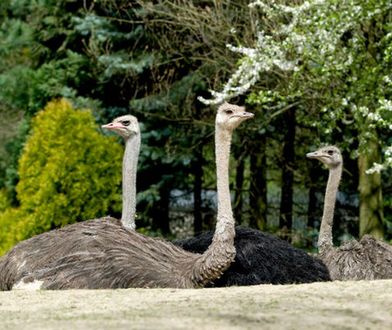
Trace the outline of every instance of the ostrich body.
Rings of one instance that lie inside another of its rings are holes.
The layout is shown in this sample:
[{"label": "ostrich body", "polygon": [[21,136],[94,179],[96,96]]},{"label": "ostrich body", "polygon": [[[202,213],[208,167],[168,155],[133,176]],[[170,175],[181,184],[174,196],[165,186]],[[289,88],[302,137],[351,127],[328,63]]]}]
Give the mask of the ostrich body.
[{"label": "ostrich body", "polygon": [[[214,281],[212,285],[217,287],[232,286],[242,286],[264,284],[282,284],[305,283],[320,281],[330,281],[329,271],[322,261],[309,255],[304,251],[293,247],[289,243],[270,234],[259,231],[254,229],[241,227],[236,227],[235,243],[236,253],[235,260],[219,279]],[[174,241],[174,244],[181,246],[183,249],[197,253],[203,253],[211,243],[213,235],[213,231],[209,231],[192,238]]]},{"label": "ostrich body", "polygon": [[333,146],[323,147],[316,151],[307,154],[308,158],[319,160],[329,168],[329,176],[326,189],[323,213],[321,223],[318,243],[319,247],[319,256],[327,266],[333,280],[364,280],[385,279],[392,278],[392,246],[380,241],[369,235],[364,235],[360,241],[352,240],[337,248],[333,246],[332,231],[334,212],[338,188],[341,178],[343,163],[341,152],[337,147]]},{"label": "ostrich body", "polygon": [[[110,218],[98,219],[67,226],[58,230],[42,234],[20,243],[6,256],[5,265],[0,272],[0,288],[4,290],[22,286],[30,282],[38,283],[40,288],[51,289],[151,287],[195,288],[204,286],[222,275],[234,259],[235,255],[234,240],[235,231],[230,199],[228,168],[231,139],[233,130],[243,121],[254,116],[241,107],[225,104],[219,107],[216,119],[215,141],[217,173],[218,209],[216,228],[212,243],[203,254],[192,253],[163,240],[148,237],[122,227],[120,221]],[[27,272],[23,269],[28,258],[47,257],[45,253],[52,254],[52,250],[56,250],[50,262]],[[40,251],[40,240],[49,248],[45,251]],[[15,249],[19,252],[17,261],[13,257]],[[58,250],[67,250],[71,253],[62,253]]]},{"label": "ostrich body", "polygon": [[122,207],[122,214],[121,221],[124,227],[135,231],[136,199],[136,184],[137,166],[141,140],[139,124],[136,117],[130,115],[126,115],[117,118],[111,123],[110,123],[101,127],[114,131],[125,139],[125,149],[123,158],[122,181],[122,198],[123,202]]}]

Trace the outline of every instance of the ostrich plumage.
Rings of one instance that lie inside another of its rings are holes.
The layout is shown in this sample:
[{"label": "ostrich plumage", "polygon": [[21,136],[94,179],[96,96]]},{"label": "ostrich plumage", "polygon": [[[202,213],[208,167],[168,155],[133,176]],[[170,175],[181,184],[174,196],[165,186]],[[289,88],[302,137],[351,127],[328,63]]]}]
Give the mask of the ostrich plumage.
[{"label": "ostrich plumage", "polygon": [[[166,241],[145,236],[129,230],[123,227],[120,220],[108,217],[83,222],[71,225],[36,236],[19,244],[9,254],[0,275],[0,289],[5,290],[22,287],[27,283],[36,281],[42,282],[41,289],[60,289],[83,288],[89,289],[108,288],[153,287],[181,287],[188,288],[205,286],[204,280],[199,281],[200,274],[196,273],[192,276],[184,276],[192,273],[194,262],[200,262],[200,255],[187,252]],[[34,269],[34,272],[24,272],[23,269]]]},{"label": "ostrich plumage", "polygon": [[369,235],[364,235],[360,241],[353,240],[349,241],[338,247],[333,247],[332,231],[334,212],[338,188],[341,178],[343,164],[343,160],[341,152],[336,146],[326,146],[307,154],[307,158],[316,159],[326,165],[329,170],[329,176],[326,189],[323,213],[320,229],[319,240],[319,257],[327,266],[333,280],[363,280],[386,279],[392,278],[392,246]]},{"label": "ostrich plumage", "polygon": [[195,288],[204,286],[222,275],[235,258],[234,238],[235,232],[230,197],[228,167],[232,132],[243,121],[254,116],[244,108],[226,103],[218,108],[215,124],[215,146],[217,170],[218,210],[215,233],[211,245],[203,254],[191,253],[166,241],[145,236],[122,226],[120,221],[108,218],[98,219],[67,226],[63,228],[39,235],[18,244],[5,256],[0,273],[0,289],[7,290],[33,282],[38,283],[40,288],[53,289],[90,288],[147,287]]},{"label": "ostrich plumage", "polygon": [[[324,263],[317,258],[310,256],[304,251],[293,247],[289,243],[270,234],[253,229],[241,227],[236,227],[235,245],[236,251],[236,255],[234,261],[221,277],[214,281],[212,285],[217,287],[232,286],[242,286],[262,284],[283,284],[306,283],[330,280],[329,272]],[[174,241],[173,243],[188,251],[198,253],[203,253],[208,247],[211,242],[213,235],[213,231],[209,231],[190,238]]]}]

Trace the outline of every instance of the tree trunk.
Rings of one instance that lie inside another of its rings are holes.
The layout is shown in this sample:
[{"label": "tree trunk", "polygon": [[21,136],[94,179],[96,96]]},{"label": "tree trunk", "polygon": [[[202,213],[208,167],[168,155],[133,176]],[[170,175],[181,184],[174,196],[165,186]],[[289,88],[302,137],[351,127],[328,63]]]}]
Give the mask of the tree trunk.
[{"label": "tree trunk", "polygon": [[201,144],[195,149],[195,160],[193,164],[194,184],[194,233],[199,233],[203,230],[202,213],[202,192],[203,170],[203,145]]},{"label": "tree trunk", "polygon": [[311,184],[313,185],[309,188],[308,199],[307,222],[307,227],[312,229],[316,228],[317,214],[317,198],[316,194],[317,190],[316,191],[315,185]]},{"label": "tree trunk", "polygon": [[378,238],[384,237],[383,216],[383,203],[382,196],[381,175],[380,173],[366,174],[366,170],[372,167],[374,162],[380,163],[381,157],[380,149],[376,139],[368,141],[366,145],[366,152],[360,154],[358,158],[359,178],[359,198],[360,202],[359,219],[359,232],[361,237],[365,234],[370,234]]},{"label": "tree trunk", "polygon": [[[308,193],[307,225],[309,231],[314,232],[315,228],[318,232],[321,224],[322,210],[322,205],[318,202],[317,194],[320,190],[320,186],[318,184],[319,178],[328,173],[324,170],[322,168],[319,164],[314,161],[310,161],[309,164],[310,169],[309,172],[310,185]],[[317,246],[318,235],[312,235],[310,240],[307,241],[307,246],[312,248]],[[325,190],[325,182],[323,186]]]},{"label": "tree trunk", "polygon": [[319,229],[322,213],[321,209],[319,206],[317,198],[317,192],[319,191],[319,187],[317,184],[319,178],[322,174],[320,170],[321,166],[317,163],[313,161],[309,162],[310,169],[309,173],[310,185],[308,195],[308,199],[307,222],[307,227],[314,229],[315,228]]},{"label": "tree trunk", "polygon": [[245,157],[241,156],[240,156],[236,170],[235,190],[234,207],[234,213],[235,219],[237,224],[240,225],[242,221],[242,217],[243,195],[242,196],[243,189],[244,177],[245,161]]},{"label": "tree trunk", "polygon": [[255,228],[262,230],[265,230],[267,225],[267,175],[266,152],[266,137],[264,135],[257,137],[257,145],[254,145],[250,158],[250,194],[249,198],[250,208],[250,217],[249,226]]},{"label": "tree trunk", "polygon": [[291,108],[284,113],[284,118],[286,129],[286,133],[284,137],[283,153],[282,158],[282,186],[281,193],[280,212],[279,223],[282,233],[283,238],[290,241],[292,227],[293,205],[293,191],[294,177],[295,155],[295,137],[296,123],[295,108]]},{"label": "tree trunk", "polygon": [[157,230],[161,231],[165,235],[170,234],[169,217],[170,190],[167,184],[163,184],[165,185],[160,189],[159,193],[160,195],[160,199],[157,203],[155,208],[152,214],[152,229],[156,231]]}]

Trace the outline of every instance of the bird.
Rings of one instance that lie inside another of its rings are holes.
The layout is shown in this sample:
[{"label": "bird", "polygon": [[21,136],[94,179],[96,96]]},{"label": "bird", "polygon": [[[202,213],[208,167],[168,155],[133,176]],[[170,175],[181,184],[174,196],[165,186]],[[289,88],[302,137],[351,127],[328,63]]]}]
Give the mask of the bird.
[{"label": "bird", "polygon": [[[0,289],[9,289],[13,282],[25,274],[41,268],[67,254],[75,252],[86,245],[76,244],[68,244],[67,231],[60,229],[42,234],[21,242],[15,246],[12,250],[0,259]],[[113,131],[125,139],[125,149],[123,159],[123,206],[121,222],[112,219],[111,225],[119,225],[131,230],[135,230],[136,188],[136,175],[140,144],[140,128],[137,118],[131,115],[126,115],[114,119],[111,123],[101,126],[104,128]],[[86,223],[75,223],[69,230],[76,229],[85,230]],[[101,219],[95,219],[102,225],[111,218],[109,216]],[[93,226],[97,224],[90,221],[87,226]]]},{"label": "bird", "polygon": [[[35,284],[35,288],[46,289],[90,289],[107,288],[154,287],[195,288],[202,287],[221,276],[234,259],[235,255],[234,240],[235,224],[231,206],[229,182],[229,158],[232,133],[242,122],[254,116],[241,106],[225,103],[218,107],[215,123],[215,149],[216,159],[218,207],[216,227],[214,236],[208,249],[202,254],[188,252],[170,242],[145,236],[122,226],[121,221],[108,217],[74,224],[46,233],[42,234],[20,243],[6,255],[0,274],[0,289],[7,290]],[[48,258],[47,254],[53,253],[57,256],[50,262],[26,272],[25,265],[30,258]],[[63,254],[58,250],[71,251]]]},{"label": "bird", "polygon": [[121,222],[124,227],[135,231],[136,197],[136,183],[137,167],[141,141],[140,127],[136,117],[131,115],[125,115],[114,119],[111,123],[101,126],[104,128],[113,131],[125,139],[125,149],[123,158],[122,177],[122,211]]},{"label": "bird", "polygon": [[[316,257],[314,257],[302,250],[292,246],[286,241],[272,235],[256,229],[237,226],[235,229],[235,239],[234,243],[236,251],[236,255],[234,261],[221,277],[213,281],[209,286],[217,287],[240,286],[244,286],[264,284],[294,284],[326,281],[330,281],[329,271],[324,263]],[[207,231],[194,237],[174,241],[175,244],[190,252],[199,253],[203,253],[211,243],[213,235],[213,231]]]},{"label": "bird", "polygon": [[307,157],[311,159],[315,159],[326,165],[329,171],[329,176],[326,188],[323,213],[321,222],[318,242],[319,254],[320,259],[325,263],[329,270],[332,280],[364,280],[387,279],[392,278],[392,246],[369,235],[364,235],[360,241],[355,240],[351,240],[338,247],[334,247],[332,231],[334,212],[339,184],[341,179],[343,164],[343,158],[340,149],[335,146],[324,146],[313,152],[307,153]]}]

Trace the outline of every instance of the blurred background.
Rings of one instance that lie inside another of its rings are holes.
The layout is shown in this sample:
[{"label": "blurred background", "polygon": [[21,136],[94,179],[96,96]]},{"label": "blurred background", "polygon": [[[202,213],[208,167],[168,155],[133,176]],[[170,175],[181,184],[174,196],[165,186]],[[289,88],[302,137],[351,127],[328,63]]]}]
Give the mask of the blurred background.
[{"label": "blurred background", "polygon": [[21,0],[1,0],[0,9],[0,255],[19,241],[66,224],[108,215],[121,217],[121,175],[123,140],[100,129],[100,125],[109,122],[117,116],[130,113],[138,117],[143,134],[137,181],[138,200],[136,224],[139,232],[170,238],[183,238],[214,227],[216,210],[216,188],[213,135],[216,104],[225,99],[236,104],[244,104],[256,117],[237,130],[233,142],[230,169],[233,207],[237,224],[275,233],[299,247],[314,251],[317,239],[328,172],[320,163],[306,159],[305,155],[322,145],[335,144],[343,150],[344,170],[335,213],[334,237],[336,242],[368,233],[388,240],[392,238],[391,164],[392,94],[392,12],[388,1],[367,2],[359,1],[320,1],[316,7],[310,7],[300,1],[244,1],[223,1]]}]

